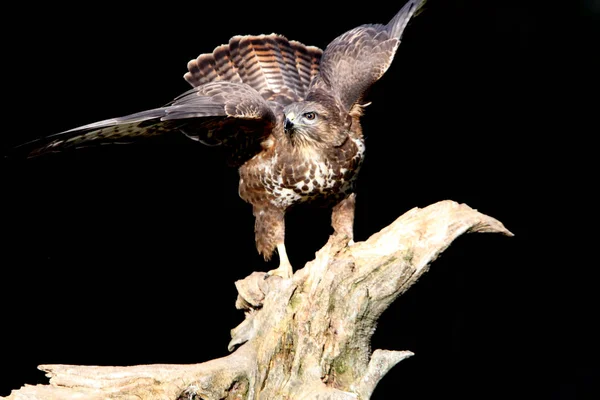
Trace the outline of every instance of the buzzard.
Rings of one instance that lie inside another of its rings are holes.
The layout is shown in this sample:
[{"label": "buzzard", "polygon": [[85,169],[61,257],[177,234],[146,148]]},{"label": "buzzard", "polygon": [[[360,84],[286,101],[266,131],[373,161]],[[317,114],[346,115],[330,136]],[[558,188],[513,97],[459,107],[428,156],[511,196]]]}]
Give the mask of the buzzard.
[{"label": "buzzard", "polygon": [[30,142],[22,146],[32,156],[97,144],[128,142],[133,139],[163,134],[182,133],[192,140],[211,146],[220,146],[226,150],[228,162],[239,170],[239,196],[254,207],[256,248],[268,260],[277,249],[280,266],[269,273],[287,278],[293,274],[284,243],[284,216],[288,208],[303,202],[320,203],[332,207],[332,224],[334,231],[352,238],[355,201],[354,184],[362,161],[365,148],[360,119],[363,113],[365,92],[385,73],[392,61],[408,22],[426,0],[409,0],[387,25],[373,24],[359,26],[334,39],[324,50],[287,39],[282,35],[234,36],[229,42],[189,62],[184,78],[194,87],[165,106],[90,124]]}]

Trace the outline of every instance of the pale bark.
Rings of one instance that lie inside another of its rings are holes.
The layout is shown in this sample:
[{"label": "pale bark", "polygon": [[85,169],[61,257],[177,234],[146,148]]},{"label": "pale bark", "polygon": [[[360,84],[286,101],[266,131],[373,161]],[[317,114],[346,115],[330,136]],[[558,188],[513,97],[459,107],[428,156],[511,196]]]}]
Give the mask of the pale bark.
[{"label": "pale bark", "polygon": [[182,399],[368,399],[378,383],[395,364],[413,354],[409,351],[370,350],[370,341],[378,318],[391,303],[417,281],[430,265],[458,236],[468,232],[495,232],[512,235],[500,222],[465,205],[449,201],[442,201],[422,209],[414,208],[365,241],[349,245],[348,237],[332,236],[315,258],[287,280],[257,272],[236,283],[239,295],[236,306],[246,312],[246,319],[231,332],[230,355],[195,365],[144,365],[125,367],[54,365],[40,365],[50,378],[50,385],[25,386],[12,392],[8,399]]}]

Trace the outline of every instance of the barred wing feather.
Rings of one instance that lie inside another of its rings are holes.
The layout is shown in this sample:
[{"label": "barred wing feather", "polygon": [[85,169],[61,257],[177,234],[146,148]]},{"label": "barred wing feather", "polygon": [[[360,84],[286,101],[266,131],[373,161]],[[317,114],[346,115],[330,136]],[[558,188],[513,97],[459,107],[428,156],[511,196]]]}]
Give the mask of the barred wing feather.
[{"label": "barred wing feather", "polygon": [[183,77],[193,86],[200,86],[209,82],[218,81],[240,82],[248,85],[260,93],[264,99],[286,105],[294,101],[299,101],[305,97],[311,81],[318,73],[322,50],[316,47],[304,45],[296,41],[290,41],[283,36],[275,34],[252,36],[234,36],[227,45],[218,46],[212,53],[203,54],[188,63],[188,71]]},{"label": "barred wing feather", "polygon": [[[118,142],[123,143],[131,142],[137,139],[175,132],[181,132],[193,139],[210,145],[223,145],[230,150],[230,163],[236,165],[243,162],[258,151],[260,142],[269,135],[276,121],[276,117],[269,103],[257,91],[242,83],[226,82],[211,82],[204,85],[191,89],[166,106],[121,117],[104,120],[35,140],[19,146],[15,151],[27,153],[29,157],[39,156],[46,153],[57,152],[70,148],[77,148]],[[245,137],[239,137],[241,132]]]}]

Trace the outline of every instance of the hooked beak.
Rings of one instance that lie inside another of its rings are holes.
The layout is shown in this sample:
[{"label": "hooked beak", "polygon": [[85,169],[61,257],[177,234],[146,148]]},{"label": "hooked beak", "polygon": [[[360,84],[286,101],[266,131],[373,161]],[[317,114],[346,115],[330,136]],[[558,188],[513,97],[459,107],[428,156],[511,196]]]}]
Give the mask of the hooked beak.
[{"label": "hooked beak", "polygon": [[286,117],[285,120],[284,124],[284,128],[285,132],[289,134],[293,128],[294,124],[293,123],[290,119]]}]

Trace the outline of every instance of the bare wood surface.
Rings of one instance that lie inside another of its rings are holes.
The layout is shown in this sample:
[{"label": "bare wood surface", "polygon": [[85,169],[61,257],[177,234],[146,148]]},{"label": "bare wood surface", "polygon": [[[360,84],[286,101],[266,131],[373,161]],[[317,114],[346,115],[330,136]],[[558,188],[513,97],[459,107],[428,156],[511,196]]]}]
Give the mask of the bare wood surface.
[{"label": "bare wood surface", "polygon": [[465,205],[449,201],[442,201],[422,209],[414,208],[365,241],[349,245],[349,238],[333,235],[312,261],[297,271],[291,280],[256,272],[237,282],[238,298],[235,305],[246,313],[245,321],[231,331],[230,356],[192,365],[142,365],[126,367],[77,366],[73,365],[40,365],[50,379],[50,385],[26,385],[7,396],[9,400],[26,399],[207,399],[368,399],[378,383],[394,365],[413,354],[409,351],[370,350],[370,342],[378,318],[391,303],[417,281],[435,259],[460,235],[470,232],[494,232],[512,235],[500,222]]}]

